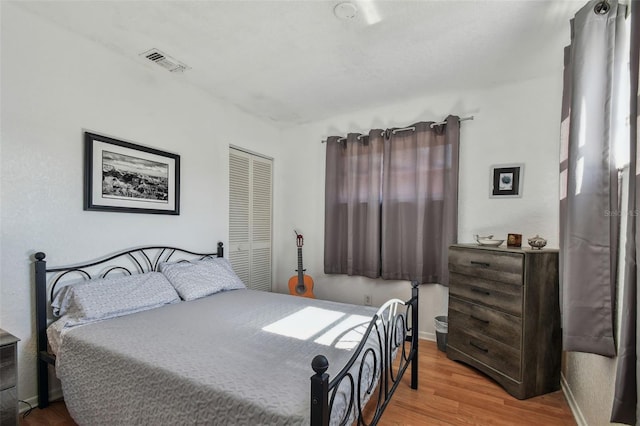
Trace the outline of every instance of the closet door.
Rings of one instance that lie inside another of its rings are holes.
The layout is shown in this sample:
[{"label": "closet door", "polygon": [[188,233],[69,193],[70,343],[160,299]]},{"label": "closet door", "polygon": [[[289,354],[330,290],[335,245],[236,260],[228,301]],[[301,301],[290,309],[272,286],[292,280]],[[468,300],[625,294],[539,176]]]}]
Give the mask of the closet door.
[{"label": "closet door", "polygon": [[229,209],[229,240],[228,257],[236,273],[249,288],[258,290],[271,291],[271,256],[272,204],[272,160],[230,147],[229,158]]}]

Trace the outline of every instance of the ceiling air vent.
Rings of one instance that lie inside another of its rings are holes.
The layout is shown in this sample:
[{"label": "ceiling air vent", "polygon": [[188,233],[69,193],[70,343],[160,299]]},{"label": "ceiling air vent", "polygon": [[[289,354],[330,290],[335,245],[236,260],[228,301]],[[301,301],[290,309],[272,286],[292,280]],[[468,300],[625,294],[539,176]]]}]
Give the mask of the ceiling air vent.
[{"label": "ceiling air vent", "polygon": [[156,49],[152,49],[147,51],[140,54],[142,56],[164,68],[171,72],[182,72],[191,68],[188,66],[166,55],[162,52]]}]

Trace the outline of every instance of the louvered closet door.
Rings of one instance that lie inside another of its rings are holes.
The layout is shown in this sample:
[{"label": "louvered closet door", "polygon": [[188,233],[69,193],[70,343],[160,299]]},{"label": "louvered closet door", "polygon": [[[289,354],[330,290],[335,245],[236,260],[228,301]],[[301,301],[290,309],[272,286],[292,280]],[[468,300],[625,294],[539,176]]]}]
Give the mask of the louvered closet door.
[{"label": "louvered closet door", "polygon": [[248,288],[267,291],[271,291],[271,240],[272,218],[272,160],[232,148],[230,148],[230,177],[229,186],[230,190],[229,259],[235,271]]}]

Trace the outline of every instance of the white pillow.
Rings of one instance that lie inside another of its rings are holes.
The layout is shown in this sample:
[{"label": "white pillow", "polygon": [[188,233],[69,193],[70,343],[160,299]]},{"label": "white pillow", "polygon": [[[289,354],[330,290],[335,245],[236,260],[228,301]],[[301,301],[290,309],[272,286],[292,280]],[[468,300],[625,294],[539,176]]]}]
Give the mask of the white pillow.
[{"label": "white pillow", "polygon": [[87,279],[77,279],[71,281],[57,284],[56,292],[51,303],[52,310],[55,317],[60,317],[66,314],[69,309],[71,300],[69,293],[73,287],[90,283],[94,280]]},{"label": "white pillow", "polygon": [[54,314],[59,316],[66,315],[74,319],[73,323],[80,323],[115,317],[145,310],[180,301],[179,297],[172,285],[168,282],[165,276],[158,272],[148,273],[88,280],[64,287],[57,293],[52,302]]},{"label": "white pillow", "polygon": [[222,291],[247,288],[235,273],[227,259],[223,258],[206,258],[206,259],[187,262],[187,261],[171,263],[161,263],[159,269],[168,279],[183,300],[188,301],[217,293]]}]

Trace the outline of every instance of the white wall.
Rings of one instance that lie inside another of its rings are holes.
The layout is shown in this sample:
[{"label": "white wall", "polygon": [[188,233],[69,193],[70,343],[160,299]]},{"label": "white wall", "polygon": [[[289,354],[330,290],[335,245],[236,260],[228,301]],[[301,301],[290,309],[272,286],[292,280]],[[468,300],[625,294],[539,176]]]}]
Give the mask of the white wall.
[{"label": "white wall", "polygon": [[[281,284],[279,291],[286,292],[286,280],[293,274],[296,265],[294,227],[305,235],[304,257],[306,270],[315,280],[315,292],[319,297],[362,304],[366,293],[372,295],[374,305],[380,305],[390,296],[407,298],[410,293],[409,283],[325,275],[323,271],[324,191],[325,147],[320,141],[330,135],[343,135],[349,132],[362,132],[374,128],[405,126],[420,120],[439,120],[451,113],[464,117],[473,115],[476,119],[461,123],[459,218],[459,242],[473,242],[473,233],[491,234],[504,239],[508,233],[520,233],[525,238],[539,234],[547,238],[549,247],[558,247],[558,175],[560,112],[562,85],[560,67],[554,75],[525,82],[460,93],[452,93],[420,98],[339,116],[284,131],[283,139],[286,146],[281,158],[287,167],[276,176],[276,185],[282,191],[275,217],[277,227],[282,230],[285,237],[277,240],[275,251],[278,262],[275,281]],[[525,163],[523,198],[498,199],[489,198],[490,166],[505,163]],[[433,317],[447,312],[447,288],[439,285],[422,285],[421,290],[421,308],[420,329],[424,337],[434,337]]]},{"label": "white wall", "polygon": [[598,426],[611,424],[610,421],[615,385],[617,358],[609,358],[593,354],[574,352],[564,352],[563,357],[563,381],[569,401],[574,404],[574,416],[579,426],[593,425]]},{"label": "white wall", "polygon": [[[277,168],[279,131],[270,124],[250,117],[234,108],[220,104],[207,95],[181,82],[179,74],[172,74],[157,66],[137,63],[135,51],[132,59],[121,57],[104,48],[32,16],[8,2],[2,2],[1,91],[2,95],[1,224],[0,326],[19,337],[19,393],[22,400],[35,395],[35,350],[31,257],[35,251],[45,251],[50,265],[62,265],[96,258],[123,248],[151,244],[166,244],[198,250],[212,250],[219,239],[226,242],[228,234],[228,145],[233,144],[273,157]],[[83,211],[83,128],[181,155],[181,214],[176,216]]]}]

